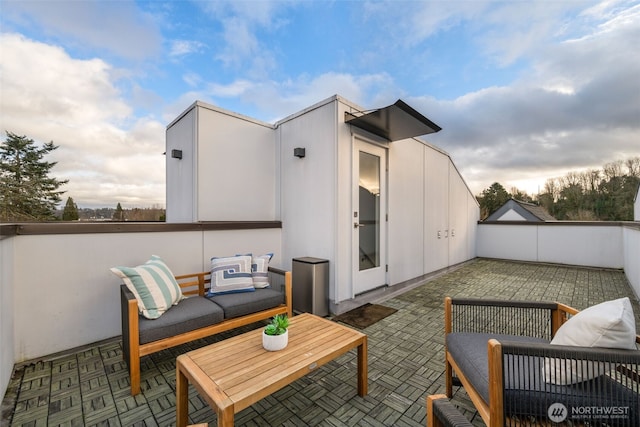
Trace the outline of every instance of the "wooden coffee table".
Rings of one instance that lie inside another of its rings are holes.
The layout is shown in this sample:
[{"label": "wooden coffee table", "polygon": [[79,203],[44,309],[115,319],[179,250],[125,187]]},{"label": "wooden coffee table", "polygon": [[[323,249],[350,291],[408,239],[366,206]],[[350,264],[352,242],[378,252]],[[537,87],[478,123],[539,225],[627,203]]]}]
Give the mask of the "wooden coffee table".
[{"label": "wooden coffee table", "polygon": [[176,361],[176,406],[178,427],[186,426],[188,421],[188,383],[192,384],[216,412],[219,426],[234,426],[234,414],[244,409],[352,349],[357,348],[358,367],[357,378],[358,394],[363,397],[368,393],[367,370],[367,335],[337,323],[311,314],[306,313],[292,317],[290,321],[288,346],[281,351],[269,352],[262,348],[262,328],[180,355]]}]

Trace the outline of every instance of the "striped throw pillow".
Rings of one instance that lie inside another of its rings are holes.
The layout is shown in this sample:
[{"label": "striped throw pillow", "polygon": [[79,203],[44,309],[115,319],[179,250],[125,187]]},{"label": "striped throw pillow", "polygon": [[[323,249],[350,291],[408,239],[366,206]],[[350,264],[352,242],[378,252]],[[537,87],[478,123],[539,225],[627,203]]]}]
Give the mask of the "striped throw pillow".
[{"label": "striped throw pillow", "polygon": [[150,260],[143,265],[135,267],[114,267],[109,270],[113,273],[121,278],[127,287],[134,295],[137,301],[139,310],[142,315],[149,319],[154,319],[158,318],[173,305],[176,305],[183,297],[181,289],[168,266],[164,263],[160,257],[153,255]]},{"label": "striped throw pillow", "polygon": [[223,257],[215,257],[211,259],[211,286],[208,296],[232,293],[255,291],[251,271],[251,264],[252,256],[245,256]]},{"label": "striped throw pillow", "polygon": [[256,289],[262,288],[266,288],[270,286],[268,275],[268,270],[269,262],[273,256],[273,253],[269,253],[264,255],[255,257],[252,258],[252,272],[253,284]]}]

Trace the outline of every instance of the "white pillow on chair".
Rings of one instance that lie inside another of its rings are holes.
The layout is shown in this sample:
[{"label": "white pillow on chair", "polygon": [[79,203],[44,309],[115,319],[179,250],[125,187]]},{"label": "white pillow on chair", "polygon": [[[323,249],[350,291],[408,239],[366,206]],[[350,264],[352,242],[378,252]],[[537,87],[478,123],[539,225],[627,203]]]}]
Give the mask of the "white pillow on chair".
[{"label": "white pillow on chair", "polygon": [[[626,297],[601,303],[586,309],[573,316],[559,328],[550,344],[554,345],[630,349],[636,349],[636,333],[635,318],[629,298]],[[573,384],[589,380],[601,375],[605,372],[605,363],[600,363],[553,358],[545,358],[545,382],[562,385]]]}]

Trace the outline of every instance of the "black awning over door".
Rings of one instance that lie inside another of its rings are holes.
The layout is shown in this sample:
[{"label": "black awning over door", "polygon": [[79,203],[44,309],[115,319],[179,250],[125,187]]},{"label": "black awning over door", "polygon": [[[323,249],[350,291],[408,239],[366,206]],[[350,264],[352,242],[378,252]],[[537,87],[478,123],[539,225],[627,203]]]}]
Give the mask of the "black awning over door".
[{"label": "black awning over door", "polygon": [[359,116],[356,116],[347,112],[345,122],[352,125],[386,139],[391,142],[437,132],[441,130],[439,126],[401,100],[399,100],[392,105],[365,113]]}]

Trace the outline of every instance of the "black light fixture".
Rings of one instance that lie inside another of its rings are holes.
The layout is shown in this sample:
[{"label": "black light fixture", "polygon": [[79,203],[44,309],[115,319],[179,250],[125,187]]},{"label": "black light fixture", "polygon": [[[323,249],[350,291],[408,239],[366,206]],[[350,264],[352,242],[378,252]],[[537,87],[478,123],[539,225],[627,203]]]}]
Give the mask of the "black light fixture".
[{"label": "black light fixture", "polygon": [[294,156],[298,157],[299,158],[304,158],[305,156],[305,148],[303,147],[296,147],[298,148],[294,148]]},{"label": "black light fixture", "polygon": [[172,149],[171,152],[171,157],[174,158],[178,159],[182,159],[182,150],[174,149]]}]

